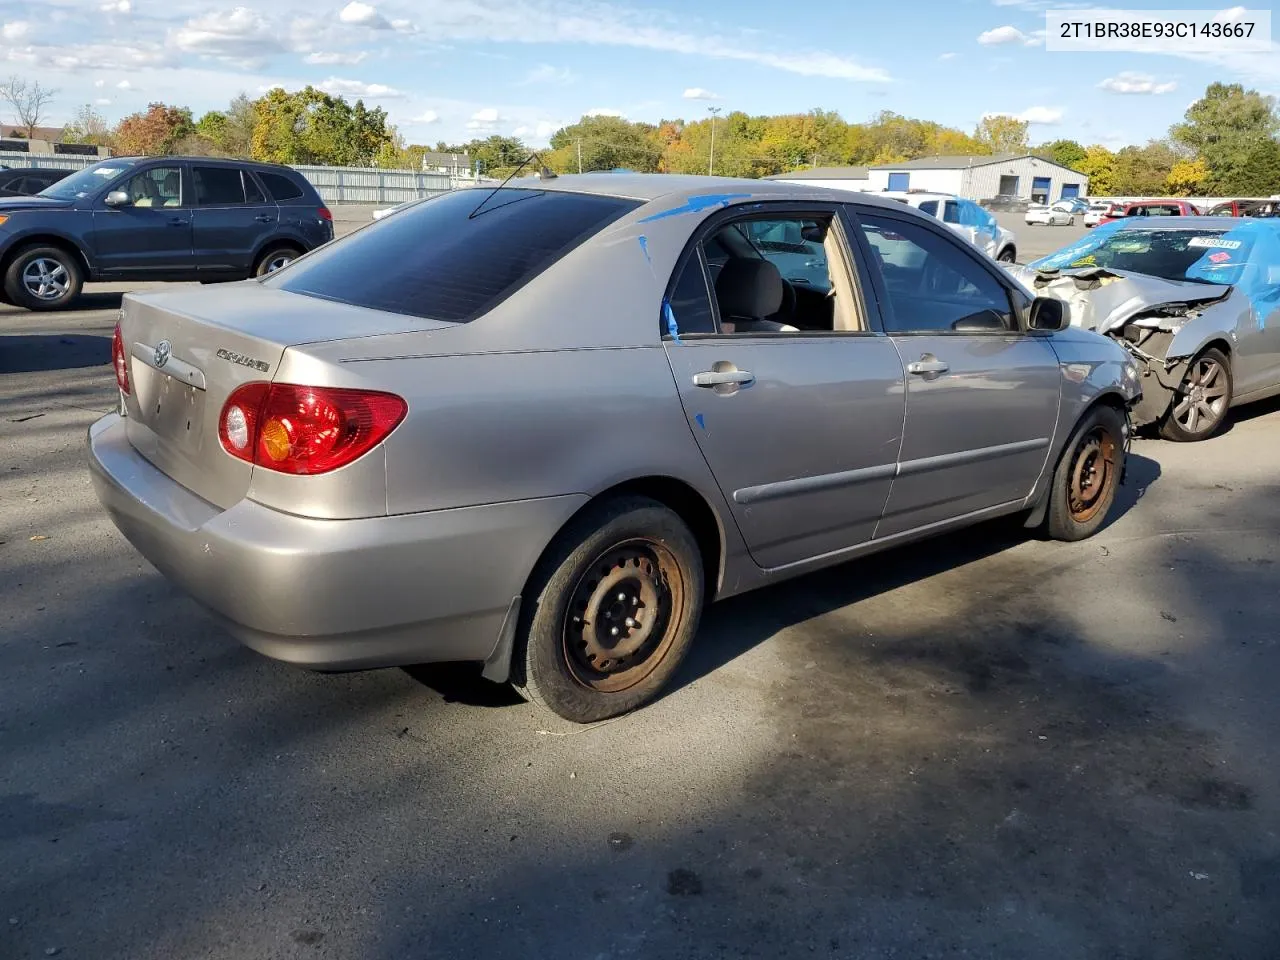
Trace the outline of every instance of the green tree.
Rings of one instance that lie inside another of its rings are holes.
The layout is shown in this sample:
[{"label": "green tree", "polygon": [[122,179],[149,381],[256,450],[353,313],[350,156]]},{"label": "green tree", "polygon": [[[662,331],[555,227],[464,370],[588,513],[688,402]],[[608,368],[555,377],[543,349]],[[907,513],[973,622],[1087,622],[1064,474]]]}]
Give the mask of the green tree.
[{"label": "green tree", "polygon": [[1036,154],[1053,162],[1072,169],[1079,169],[1077,165],[1086,158],[1086,149],[1076,141],[1068,139],[1060,139],[1042,145],[1035,150]]},{"label": "green tree", "polygon": [[371,164],[384,144],[392,141],[393,135],[387,124],[386,112],[380,108],[368,109],[360,99],[353,104],[309,86],[291,93],[281,88],[274,88],[253,104],[254,121],[251,142],[252,156],[256,159],[279,163],[364,166]]},{"label": "green tree", "polygon": [[[482,140],[472,140],[465,144],[448,148],[449,152],[468,153],[473,164],[477,164],[482,175],[487,177],[506,178],[530,156],[530,148],[517,138],[499,135],[492,135]],[[531,174],[538,171],[535,163],[525,167],[524,173]]]},{"label": "green tree", "polygon": [[168,155],[176,152],[177,145],[196,131],[191,112],[187,107],[172,106],[159,102],[151,102],[145,111],[132,114],[122,119],[115,129],[114,136],[117,150],[124,155]]},{"label": "green tree", "polygon": [[1266,158],[1269,150],[1265,142],[1273,142],[1280,127],[1275,98],[1245,88],[1239,84],[1215,83],[1208,86],[1204,95],[1187,109],[1182,123],[1175,124],[1170,130],[1170,137],[1203,159],[1208,170],[1203,189],[1212,194],[1245,194],[1245,186],[1258,181],[1250,163]]},{"label": "green tree", "polygon": [[982,118],[974,132],[974,139],[988,148],[991,153],[1025,153],[1028,149],[1028,123],[1006,115],[989,115]]},{"label": "green tree", "polygon": [[1109,149],[1100,145],[1092,145],[1086,148],[1084,157],[1073,168],[1089,177],[1088,189],[1090,196],[1108,196],[1116,194],[1116,157]]},{"label": "green tree", "polygon": [[1115,177],[1114,190],[1121,195],[1158,195],[1164,192],[1174,166],[1182,159],[1168,143],[1156,140],[1143,147],[1130,146],[1122,148],[1115,154],[1114,173]]},{"label": "green tree", "polygon": [[553,152],[549,160],[554,168],[563,172],[577,172],[580,155],[582,172],[607,170],[623,167],[641,172],[656,172],[663,152],[656,136],[657,128],[649,124],[635,123],[613,116],[584,116],[576,123],[556,131],[549,140]]}]

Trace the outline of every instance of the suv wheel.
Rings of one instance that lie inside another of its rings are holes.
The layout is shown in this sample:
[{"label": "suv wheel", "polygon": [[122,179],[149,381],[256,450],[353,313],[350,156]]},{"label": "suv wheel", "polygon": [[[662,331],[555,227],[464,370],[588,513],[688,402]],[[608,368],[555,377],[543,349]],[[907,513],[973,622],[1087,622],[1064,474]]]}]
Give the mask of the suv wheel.
[{"label": "suv wheel", "polygon": [[33,246],[19,252],[5,272],[3,285],[6,297],[14,304],[31,310],[48,311],[63,309],[70,305],[80,294],[83,284],[83,271],[76,256],[59,247]]},{"label": "suv wheel", "polygon": [[284,267],[302,255],[302,251],[291,245],[280,245],[269,249],[261,256],[254,271],[254,276],[261,277],[274,272]]},{"label": "suv wheel", "polygon": [[1007,246],[1000,251],[997,257],[997,261],[1005,263],[1015,263],[1016,251],[1012,246]]}]

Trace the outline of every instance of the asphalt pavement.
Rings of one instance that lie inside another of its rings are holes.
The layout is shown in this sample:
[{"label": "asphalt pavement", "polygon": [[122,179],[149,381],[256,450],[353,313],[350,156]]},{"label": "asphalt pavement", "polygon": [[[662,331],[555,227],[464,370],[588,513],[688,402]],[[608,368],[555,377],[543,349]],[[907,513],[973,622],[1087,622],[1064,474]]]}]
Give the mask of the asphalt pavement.
[{"label": "asphalt pavement", "polygon": [[674,689],[646,710],[592,727],[558,723],[459,666],[321,676],[270,661],[239,646],[134,552],[98,508],[85,470],[84,429],[115,402],[108,356],[119,291],[96,287],[81,309],[47,316],[0,307],[0,958],[100,960],[295,958],[534,958],[907,957],[1092,958],[1275,957],[1280,938],[1280,578],[1280,404],[1241,409],[1225,434],[1196,446],[1138,440],[1118,510],[1098,537],[1072,546],[1040,541],[1003,522],[894,551],[714,606]]}]

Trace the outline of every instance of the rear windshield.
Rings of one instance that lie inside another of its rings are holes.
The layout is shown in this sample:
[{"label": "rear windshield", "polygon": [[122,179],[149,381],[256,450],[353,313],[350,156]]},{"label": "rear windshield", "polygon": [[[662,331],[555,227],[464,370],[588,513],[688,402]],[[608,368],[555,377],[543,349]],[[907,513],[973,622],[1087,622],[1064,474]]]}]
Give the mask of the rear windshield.
[{"label": "rear windshield", "polygon": [[639,205],[639,201],[564,192],[506,188],[486,200],[492,190],[461,189],[406,208],[367,227],[301,261],[266,283],[287,291],[384,311],[438,320],[465,322],[485,313],[577,245]]}]

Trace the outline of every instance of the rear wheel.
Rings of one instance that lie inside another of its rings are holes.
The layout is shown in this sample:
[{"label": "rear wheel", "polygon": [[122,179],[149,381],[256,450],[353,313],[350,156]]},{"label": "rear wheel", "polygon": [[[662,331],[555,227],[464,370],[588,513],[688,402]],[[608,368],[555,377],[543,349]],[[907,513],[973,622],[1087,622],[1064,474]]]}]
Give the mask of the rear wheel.
[{"label": "rear wheel", "polygon": [[281,269],[302,255],[302,251],[291,245],[279,245],[266,250],[259,259],[254,271],[254,276],[259,277],[267,275]]},{"label": "rear wheel", "polygon": [[1016,252],[1013,247],[1006,247],[998,253],[997,259],[999,262],[1010,263],[1015,262]]},{"label": "rear wheel", "polygon": [[79,295],[83,285],[83,272],[76,255],[58,247],[34,246],[18,252],[5,272],[3,285],[6,297],[15,305],[38,311],[51,311],[67,308]]},{"label": "rear wheel", "polygon": [[520,642],[513,659],[513,684],[523,696],[576,723],[592,722],[630,711],[654,698],[680,666],[696,632],[703,604],[704,572],[697,542],[685,523],[672,510],[648,498],[628,497],[607,501],[584,511],[555,541],[535,573],[522,616]]},{"label": "rear wheel", "polygon": [[1101,528],[1114,502],[1124,464],[1124,421],[1120,413],[1110,406],[1100,405],[1090,410],[1076,427],[1060,459],[1053,475],[1047,521],[1047,533],[1051,538],[1067,541],[1083,540]]},{"label": "rear wheel", "polygon": [[1220,428],[1226,417],[1232,397],[1233,385],[1229,360],[1223,352],[1216,348],[1209,348],[1192,360],[1160,425],[1160,436],[1175,442],[1194,442],[1209,438]]}]

